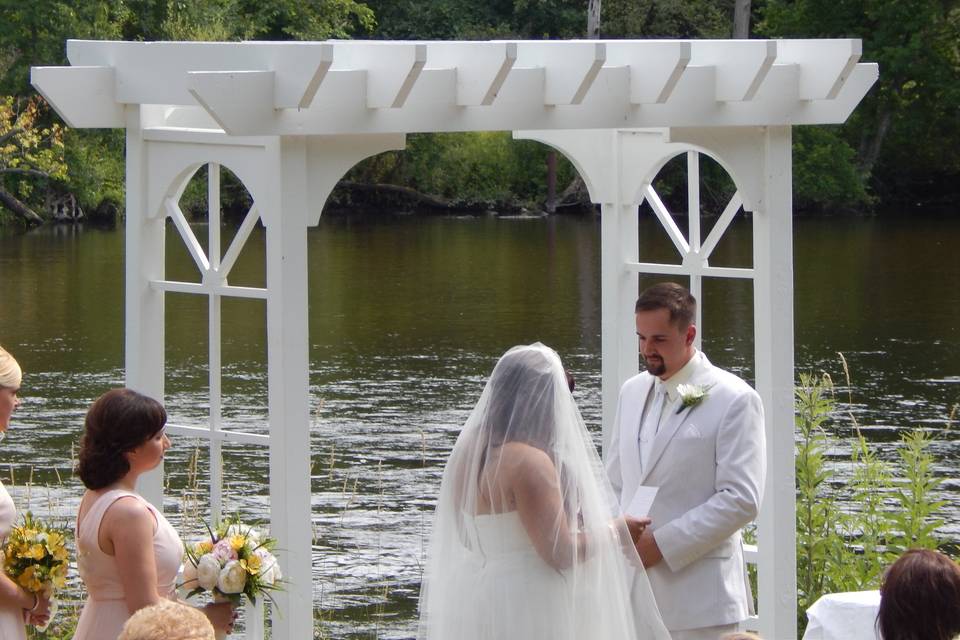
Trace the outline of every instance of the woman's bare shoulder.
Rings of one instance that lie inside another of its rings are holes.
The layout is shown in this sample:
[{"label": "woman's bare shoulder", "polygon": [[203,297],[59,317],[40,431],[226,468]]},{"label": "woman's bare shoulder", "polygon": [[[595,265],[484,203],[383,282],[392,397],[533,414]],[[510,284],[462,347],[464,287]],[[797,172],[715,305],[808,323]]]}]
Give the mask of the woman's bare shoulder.
[{"label": "woman's bare shoulder", "polygon": [[509,442],[502,446],[501,457],[502,464],[509,469],[519,470],[523,468],[528,470],[532,468],[544,471],[554,470],[555,466],[548,454],[542,450],[529,444],[518,442]]}]

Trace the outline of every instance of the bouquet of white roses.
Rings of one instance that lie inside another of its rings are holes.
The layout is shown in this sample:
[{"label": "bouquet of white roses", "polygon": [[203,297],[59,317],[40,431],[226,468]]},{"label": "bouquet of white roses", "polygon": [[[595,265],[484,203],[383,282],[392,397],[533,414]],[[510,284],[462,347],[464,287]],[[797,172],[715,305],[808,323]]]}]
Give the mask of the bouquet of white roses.
[{"label": "bouquet of white roses", "polygon": [[3,570],[12,580],[29,592],[36,594],[42,593],[51,598],[48,623],[36,627],[43,632],[55,616],[57,609],[57,601],[53,596],[55,590],[65,587],[68,565],[67,534],[66,530],[53,527],[36,518],[28,511],[24,514],[23,523],[13,527],[3,550]]},{"label": "bouquet of white roses", "polygon": [[236,521],[228,521],[209,531],[210,536],[187,546],[183,575],[183,586],[189,590],[188,597],[208,591],[217,599],[227,599],[239,605],[243,594],[255,603],[258,597],[270,598],[269,591],[278,589],[282,575],[278,562],[272,551],[276,544],[276,540],[263,534],[256,529]]}]

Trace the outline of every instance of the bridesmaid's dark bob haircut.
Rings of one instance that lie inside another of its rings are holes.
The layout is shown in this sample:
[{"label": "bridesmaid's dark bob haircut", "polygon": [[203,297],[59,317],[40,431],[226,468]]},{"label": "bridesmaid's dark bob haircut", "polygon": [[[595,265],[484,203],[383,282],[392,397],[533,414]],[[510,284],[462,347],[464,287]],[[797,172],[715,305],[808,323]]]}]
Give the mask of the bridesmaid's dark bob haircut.
[{"label": "bridesmaid's dark bob haircut", "polygon": [[76,472],[85,486],[92,490],[102,489],[118,481],[129,471],[130,467],[124,453],[131,451],[156,435],[165,425],[167,417],[164,407],[154,399],[127,388],[110,390],[97,399],[87,412],[83,434],[81,438]]}]

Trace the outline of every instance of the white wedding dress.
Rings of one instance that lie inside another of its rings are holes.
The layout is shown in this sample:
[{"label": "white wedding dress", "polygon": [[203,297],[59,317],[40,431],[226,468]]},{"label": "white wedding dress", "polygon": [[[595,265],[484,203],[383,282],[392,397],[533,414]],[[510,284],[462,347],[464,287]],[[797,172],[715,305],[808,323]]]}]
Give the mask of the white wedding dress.
[{"label": "white wedding dress", "polygon": [[[575,628],[569,614],[573,605],[572,596],[562,573],[556,571],[544,562],[533,547],[516,511],[499,514],[469,516],[475,529],[479,550],[458,568],[460,575],[455,588],[458,593],[475,594],[471,602],[464,602],[461,616],[448,616],[457,627],[436,637],[458,638],[462,640],[485,640],[515,638],[570,640],[576,637]],[[558,607],[559,602],[567,606]]]},{"label": "white wedding dress", "polygon": [[[547,347],[539,344],[512,348],[501,358],[457,441],[445,470],[434,520],[420,600],[419,639],[430,640],[669,640],[644,572],[619,513],[619,506],[572,396],[558,355]],[[523,486],[547,487],[536,499],[525,498],[523,520],[519,511]]]}]

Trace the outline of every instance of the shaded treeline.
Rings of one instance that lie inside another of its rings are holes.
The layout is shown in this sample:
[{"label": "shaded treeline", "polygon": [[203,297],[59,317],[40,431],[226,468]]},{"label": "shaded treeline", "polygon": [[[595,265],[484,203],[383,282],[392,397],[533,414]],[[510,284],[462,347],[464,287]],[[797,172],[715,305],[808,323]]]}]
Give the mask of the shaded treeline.
[{"label": "shaded treeline", "polygon": [[[74,215],[79,206],[89,218],[113,219],[123,207],[123,131],[65,130],[29,86],[29,66],[66,64],[64,43],[67,38],[146,40],[316,40],[330,38],[422,39],[581,38],[589,35],[607,38],[726,38],[747,28],[751,37],[862,37],[864,60],[880,63],[880,80],[845,125],[798,128],[794,130],[795,207],[800,211],[871,211],[893,208],[906,213],[916,207],[952,209],[960,176],[960,2],[956,0],[603,0],[366,0],[31,0],[0,0],[0,167],[0,220]],[[383,153],[356,166],[331,198],[330,207],[414,208],[429,202],[434,209],[544,208],[548,195],[547,161],[551,151],[538,143],[513,141],[508,132],[409,135],[406,151]],[[555,165],[556,200],[560,207],[587,205],[585,192],[570,165],[561,158]],[[731,187],[722,171],[706,170],[704,206],[722,202]],[[669,204],[672,193],[682,194],[683,163],[670,163],[658,185]],[[228,175],[224,204],[228,211],[245,211],[248,195]],[[205,192],[198,185],[185,193],[183,208],[200,212]]]}]

